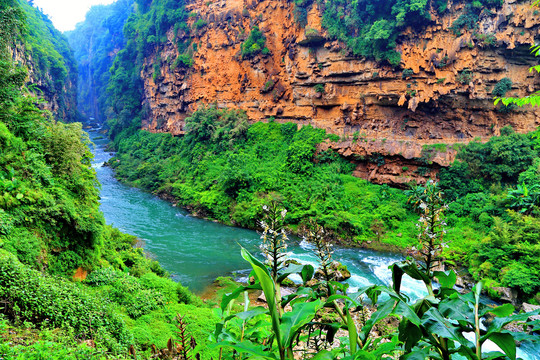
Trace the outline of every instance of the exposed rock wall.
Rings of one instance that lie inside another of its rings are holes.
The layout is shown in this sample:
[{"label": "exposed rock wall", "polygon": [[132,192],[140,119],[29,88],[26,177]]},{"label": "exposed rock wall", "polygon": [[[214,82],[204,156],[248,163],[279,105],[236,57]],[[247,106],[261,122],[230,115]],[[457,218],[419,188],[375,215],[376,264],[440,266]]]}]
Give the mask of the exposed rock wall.
[{"label": "exposed rock wall", "polygon": [[19,46],[11,50],[13,59],[17,63],[21,64],[28,69],[28,74],[27,85],[31,89],[35,89],[34,94],[45,101],[38,104],[41,109],[49,110],[56,118],[64,121],[71,122],[80,120],[76,116],[77,110],[77,85],[74,76],[68,76],[62,87],[61,93],[51,85],[55,80],[49,72],[45,76],[39,75],[34,60],[25,49],[25,45],[19,44]]},{"label": "exposed rock wall", "polygon": [[[264,121],[273,116],[279,122],[292,121],[301,125],[310,124],[340,136],[341,142],[327,144],[357,163],[356,175],[381,183],[402,184],[411,179],[427,176],[453,161],[456,153],[454,144],[497,135],[502,127],[510,125],[520,132],[530,131],[540,125],[540,110],[520,109],[504,113],[494,107],[492,92],[495,84],[504,77],[511,78],[513,85],[508,95],[523,96],[534,92],[540,86],[540,76],[529,73],[528,68],[537,62],[529,53],[529,47],[539,35],[540,19],[528,2],[506,0],[502,8],[490,15],[482,13],[477,31],[481,36],[468,31],[457,37],[449,28],[462,12],[464,3],[449,0],[449,10],[441,17],[433,10],[432,21],[421,34],[407,29],[398,40],[398,50],[402,55],[401,67],[397,68],[350,56],[344,45],[327,39],[321,24],[321,10],[315,4],[308,14],[308,34],[294,23],[293,4],[285,0],[225,0],[210,2],[195,0],[188,7],[208,24],[195,31],[191,41],[196,44],[193,67],[189,69],[172,66],[177,54],[172,29],[169,35],[169,42],[159,47],[154,55],[147,58],[143,70],[145,101],[150,114],[144,126],[151,131],[168,131],[174,134],[182,134],[184,119],[201,104],[215,103],[219,106],[244,109],[252,121]],[[242,60],[241,45],[256,24],[263,31],[270,54]],[[160,73],[154,76],[154,61],[159,61]],[[425,146],[443,143],[451,146],[434,146],[429,150]],[[324,92],[317,92],[316,84],[324,85]],[[486,40],[492,33],[497,37],[495,42]],[[473,77],[465,76],[469,70]]]}]

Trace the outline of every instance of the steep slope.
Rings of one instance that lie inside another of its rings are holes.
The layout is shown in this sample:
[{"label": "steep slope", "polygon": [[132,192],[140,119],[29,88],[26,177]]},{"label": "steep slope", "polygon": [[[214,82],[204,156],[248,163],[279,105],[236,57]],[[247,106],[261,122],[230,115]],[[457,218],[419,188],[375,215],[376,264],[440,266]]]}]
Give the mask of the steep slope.
[{"label": "steep slope", "polygon": [[45,100],[42,106],[51,111],[58,118],[70,122],[78,120],[77,105],[77,66],[71,50],[65,36],[54,27],[50,19],[38,9],[31,6],[26,0],[16,0],[26,16],[26,30],[22,35],[21,45],[13,50],[14,59],[23,63],[29,70],[29,77],[27,85],[37,95]]},{"label": "steep slope", "polygon": [[[324,6],[317,3],[308,8],[306,27],[299,26],[294,19],[294,4],[287,1],[243,1],[223,0],[216,2],[195,1],[188,4],[191,32],[168,30],[166,42],[158,42],[146,49],[141,75],[143,81],[144,129],[182,134],[185,118],[201,104],[216,103],[221,107],[239,108],[246,111],[251,121],[265,120],[272,117],[281,122],[289,121],[317,126],[340,136],[342,141],[329,145],[357,163],[356,175],[378,182],[400,184],[410,180],[410,176],[429,175],[431,169],[449,165],[456,153],[450,146],[446,151],[426,151],[426,146],[441,143],[450,144],[466,142],[476,137],[486,138],[498,134],[500,128],[510,125],[520,132],[530,131],[540,124],[539,111],[498,109],[493,104],[494,90],[501,79],[510,78],[510,94],[525,95],[535,90],[538,78],[526,70],[535,62],[528,49],[538,35],[539,22],[528,2],[505,1],[501,7],[485,7],[479,15],[477,27],[456,32],[454,23],[469,11],[464,2],[450,1],[447,10],[441,14],[430,7],[431,20],[419,31],[411,27],[399,34],[396,50],[402,55],[398,66],[354,56],[344,42],[334,41],[322,25]],[[266,38],[267,53],[243,57],[241,48],[256,25]],[[193,62],[192,67],[178,66],[178,55],[177,38],[192,42]],[[368,161],[382,156],[385,160]]]},{"label": "steep slope", "polygon": [[75,30],[66,33],[68,40],[78,64],[78,99],[79,109],[86,118],[92,117],[101,123],[105,121],[106,99],[106,90],[110,76],[109,69],[117,52],[125,45],[123,33],[123,27],[127,17],[131,14],[134,0],[120,0],[110,5],[106,6],[101,5],[92,7],[86,16],[85,21],[78,24]]}]

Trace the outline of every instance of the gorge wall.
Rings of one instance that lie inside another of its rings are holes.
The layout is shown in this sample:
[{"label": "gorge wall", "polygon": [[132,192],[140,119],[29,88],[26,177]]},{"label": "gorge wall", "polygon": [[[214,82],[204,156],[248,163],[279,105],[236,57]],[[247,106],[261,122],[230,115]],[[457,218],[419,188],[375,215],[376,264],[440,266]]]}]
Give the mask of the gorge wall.
[{"label": "gorge wall", "polygon": [[44,100],[39,106],[52,112],[57,119],[69,122],[78,121],[77,102],[77,65],[71,49],[65,36],[55,28],[50,19],[38,9],[34,7],[24,0],[18,0],[19,5],[25,16],[26,26],[25,30],[21,32],[22,39],[11,49],[13,60],[17,63],[21,64],[28,69],[27,85],[34,94]]},{"label": "gorge wall", "polygon": [[[143,102],[147,109],[147,119],[143,121],[143,127],[151,131],[182,135],[185,118],[199,106],[214,103],[221,107],[245,109],[251,121],[268,121],[271,117],[280,122],[292,121],[302,125],[310,124],[340,136],[340,141],[325,144],[357,164],[355,175],[377,182],[398,185],[434,174],[439,167],[449,165],[455,157],[457,145],[478,138],[482,140],[498,134],[502,127],[510,125],[518,132],[531,131],[540,125],[540,110],[527,108],[505,109],[493,105],[493,89],[502,78],[509,78],[513,84],[507,96],[524,96],[536,91],[540,82],[539,76],[527,70],[537,62],[528,49],[539,35],[540,23],[538,13],[529,2],[506,0],[501,8],[481,12],[477,30],[462,30],[458,37],[450,27],[463,12],[465,4],[459,1],[448,1],[448,10],[441,15],[435,10],[431,11],[432,20],[421,33],[406,30],[399,36],[397,50],[401,55],[401,65],[396,67],[352,56],[343,43],[330,40],[321,24],[322,9],[315,3],[308,12],[308,25],[303,29],[295,23],[293,13],[294,4],[285,0],[223,0],[210,2],[195,0],[187,6],[196,16],[191,17],[191,40],[196,50],[193,55],[193,67],[187,68],[173,65],[178,53],[174,40],[176,36],[188,36],[169,30],[166,44],[157,45],[152,55],[145,58],[141,76],[144,82]],[[265,35],[269,54],[242,59],[241,46],[256,25]]]}]

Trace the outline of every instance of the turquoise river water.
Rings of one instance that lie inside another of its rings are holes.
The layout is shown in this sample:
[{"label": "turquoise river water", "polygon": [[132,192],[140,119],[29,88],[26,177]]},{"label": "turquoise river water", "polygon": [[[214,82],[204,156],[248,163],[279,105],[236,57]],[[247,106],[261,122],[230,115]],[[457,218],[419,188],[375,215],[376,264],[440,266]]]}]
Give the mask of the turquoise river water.
[{"label": "turquoise river water", "polygon": [[[232,275],[240,278],[249,274],[249,265],[240,257],[240,246],[244,247],[254,254],[259,254],[260,235],[255,231],[227,226],[210,221],[190,216],[188,212],[150,194],[122,184],[115,179],[112,169],[102,165],[112,157],[105,149],[107,140],[96,131],[88,131],[94,144],[94,167],[101,185],[101,208],[108,224],[112,224],[124,232],[132,234],[143,240],[145,251],[152,257],[156,258],[164,268],[172,274],[172,278],[186,286],[196,293],[200,293],[219,276]],[[347,281],[352,289],[372,284],[391,285],[391,273],[388,266],[404,258],[400,255],[391,253],[341,247],[335,247],[334,258],[347,265],[353,276]],[[316,259],[313,254],[311,245],[294,238],[288,248],[290,252],[289,258],[317,266]],[[407,295],[414,299],[427,294],[421,283],[408,277],[403,280],[402,288]],[[517,352],[524,360],[540,359],[540,348],[534,348],[530,345],[524,345]]]}]

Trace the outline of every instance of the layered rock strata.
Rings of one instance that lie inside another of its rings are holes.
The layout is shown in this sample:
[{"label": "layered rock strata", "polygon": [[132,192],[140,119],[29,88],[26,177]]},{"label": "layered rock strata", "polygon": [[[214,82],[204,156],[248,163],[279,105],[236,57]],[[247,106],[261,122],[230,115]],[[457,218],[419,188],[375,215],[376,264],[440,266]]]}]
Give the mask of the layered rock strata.
[{"label": "layered rock strata", "polygon": [[[503,111],[493,105],[493,89],[500,80],[506,77],[512,80],[511,96],[525,96],[539,89],[540,77],[527,69],[538,62],[530,53],[529,48],[539,34],[540,17],[530,3],[506,0],[500,9],[482,12],[476,31],[463,31],[459,37],[450,29],[453,23],[464,11],[464,2],[449,0],[449,9],[443,16],[432,10],[432,21],[419,33],[408,29],[399,37],[397,50],[403,55],[399,68],[352,56],[344,44],[330,40],[321,25],[322,10],[315,4],[308,13],[308,25],[302,29],[294,22],[293,3],[285,0],[224,0],[209,2],[195,0],[189,6],[203,25],[192,31],[191,40],[196,50],[193,55],[194,65],[188,69],[173,65],[177,55],[174,36],[186,36],[169,32],[169,41],[146,59],[143,71],[145,104],[149,111],[143,127],[156,132],[167,131],[179,136],[183,133],[184,119],[202,104],[216,104],[220,107],[245,109],[251,121],[275,120],[319,127],[339,136],[342,140],[322,145],[333,148],[357,165],[355,175],[380,183],[402,185],[414,178],[419,180],[434,174],[440,167],[449,165],[455,157],[457,145],[476,139],[485,140],[498,133],[503,126],[511,125],[518,132],[532,131],[540,124],[540,110],[525,108]],[[269,54],[242,59],[241,46],[256,25],[265,35]],[[159,73],[154,75],[157,60]]]}]

